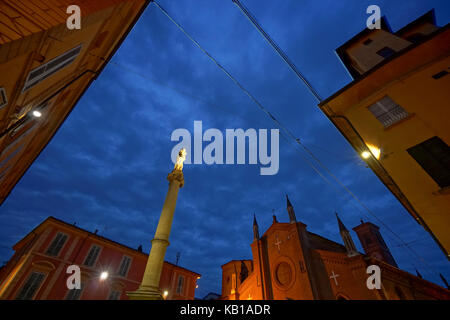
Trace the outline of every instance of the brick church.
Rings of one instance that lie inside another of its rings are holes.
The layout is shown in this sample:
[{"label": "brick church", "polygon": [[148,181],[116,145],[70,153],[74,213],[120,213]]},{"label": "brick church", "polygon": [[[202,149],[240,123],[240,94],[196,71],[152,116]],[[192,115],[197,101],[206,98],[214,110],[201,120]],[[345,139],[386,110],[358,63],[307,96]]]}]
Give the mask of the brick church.
[{"label": "brick church", "polygon": [[[243,300],[247,299],[260,300],[335,300],[369,300],[450,299],[450,291],[421,278],[420,274],[414,275],[399,269],[377,226],[369,222],[364,222],[352,229],[357,233],[365,253],[358,253],[349,231],[337,215],[337,222],[344,245],[340,244],[308,231],[305,224],[296,220],[294,209],[287,196],[288,223],[278,222],[276,216],[273,216],[273,223],[261,237],[255,216],[253,227],[254,240],[251,244],[253,260],[232,260],[222,266],[222,300]],[[368,289],[367,280],[371,275],[366,272],[369,265],[378,265],[381,272],[381,289]]]}]

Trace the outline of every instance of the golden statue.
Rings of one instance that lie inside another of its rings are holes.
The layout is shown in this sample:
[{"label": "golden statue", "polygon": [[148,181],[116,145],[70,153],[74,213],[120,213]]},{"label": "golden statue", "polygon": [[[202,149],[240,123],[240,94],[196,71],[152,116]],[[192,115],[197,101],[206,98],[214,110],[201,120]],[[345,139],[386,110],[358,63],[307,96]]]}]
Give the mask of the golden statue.
[{"label": "golden statue", "polygon": [[186,158],[186,155],[187,153],[185,148],[182,148],[179,152],[174,169],[175,170],[177,170],[182,171],[183,167],[183,164]]}]

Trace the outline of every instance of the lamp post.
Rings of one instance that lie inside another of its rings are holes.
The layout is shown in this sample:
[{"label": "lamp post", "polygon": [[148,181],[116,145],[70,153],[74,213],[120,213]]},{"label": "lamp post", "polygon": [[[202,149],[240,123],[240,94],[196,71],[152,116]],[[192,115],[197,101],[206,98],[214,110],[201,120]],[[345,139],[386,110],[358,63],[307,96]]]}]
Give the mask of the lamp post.
[{"label": "lamp post", "polygon": [[142,281],[137,291],[127,293],[130,299],[135,300],[161,300],[165,298],[161,293],[159,286],[160,279],[163,266],[166,249],[169,244],[169,238],[179,189],[184,185],[184,179],[182,170],[186,155],[186,151],[183,147],[179,152],[176,163],[174,168],[167,178],[169,182],[169,187],[155,234],[153,240],[151,241],[152,245]]}]

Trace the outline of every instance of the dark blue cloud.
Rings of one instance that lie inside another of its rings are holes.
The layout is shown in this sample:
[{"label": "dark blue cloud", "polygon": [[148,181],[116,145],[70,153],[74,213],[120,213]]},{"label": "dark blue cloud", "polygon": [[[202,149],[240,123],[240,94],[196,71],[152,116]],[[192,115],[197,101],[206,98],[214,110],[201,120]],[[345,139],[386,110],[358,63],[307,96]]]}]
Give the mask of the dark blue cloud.
[{"label": "dark blue cloud", "polygon": [[[273,123],[196,47],[154,6],[150,5],[103,73],[87,92],[55,136],[21,180],[0,209],[0,260],[7,260],[12,253],[11,246],[49,215],[71,222],[133,247],[141,244],[148,252],[167,189],[166,175],[172,168],[170,153],[175,143],[170,141],[171,132],[178,127],[193,131],[193,120],[202,120],[204,129],[213,128],[274,128]],[[370,209],[380,219],[422,256],[428,266],[398,243],[398,239],[382,226],[381,230],[400,267],[413,273],[416,266],[427,279],[440,283],[437,271],[450,278],[447,260],[429,236],[409,215],[371,171],[366,168],[350,146],[318,108],[315,100],[231,1],[203,0],[177,2],[161,0],[161,4],[266,107],[316,154]],[[271,225],[273,209],[281,221],[287,221],[284,193],[288,193],[295,208],[298,219],[307,224],[309,230],[340,242],[334,211],[338,211],[348,228],[358,225],[360,217],[381,225],[346,193],[325,183],[303,159],[302,154],[284,139],[280,139],[280,170],[276,176],[259,176],[259,166],[185,165],[185,185],[180,192],[166,260],[175,261],[176,252],[181,252],[180,264],[202,274],[197,295],[202,296],[211,291],[220,292],[221,265],[232,259],[251,258],[252,216],[256,213],[262,233]],[[378,3],[394,31],[434,7],[439,25],[445,25],[450,19],[449,1],[351,1],[317,0],[283,2],[246,0],[245,4],[325,98],[352,80],[333,51],[365,27],[367,5]]]}]

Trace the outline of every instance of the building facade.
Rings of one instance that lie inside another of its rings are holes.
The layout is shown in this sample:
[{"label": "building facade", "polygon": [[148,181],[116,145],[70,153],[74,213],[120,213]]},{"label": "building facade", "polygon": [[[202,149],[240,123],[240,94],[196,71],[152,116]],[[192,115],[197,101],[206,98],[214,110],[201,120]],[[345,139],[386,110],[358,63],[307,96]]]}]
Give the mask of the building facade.
[{"label": "building facade", "polygon": [[[53,217],[49,217],[14,246],[15,253],[10,260],[0,271],[0,299],[53,300],[67,299],[72,300],[128,300],[127,292],[136,290],[139,286],[143,276],[147,261],[148,255],[137,249],[133,249],[111,240],[66,223]],[[160,288],[166,300],[194,300],[195,291],[200,274],[165,261],[160,281]],[[67,273],[67,268],[72,265],[80,266],[81,273],[81,290],[67,288],[67,279],[73,272]]]},{"label": "building facade", "polygon": [[[255,218],[253,225],[254,240],[251,245],[253,260],[232,260],[222,266],[222,299],[227,300],[364,300],[422,300],[435,299],[450,300],[450,291],[426,280],[399,269],[377,226],[369,222],[363,222],[353,229],[357,234],[366,253],[362,254],[357,251],[349,231],[337,216],[339,229],[344,245],[340,244],[308,231],[305,224],[296,221],[294,209],[288,200],[287,208],[289,215],[289,223],[279,223],[275,216],[269,229],[260,237],[258,225]],[[366,269],[373,265],[380,267],[380,289],[370,289],[367,284],[369,276]]]},{"label": "building facade", "polygon": [[[149,2],[148,0],[29,0],[25,1],[3,0],[0,4],[0,184],[0,205],[25,172],[56,132],[82,95],[98,76],[133,26]],[[66,13],[70,5],[79,5],[81,20],[80,29],[69,29],[66,23],[71,14]]]},{"label": "building facade", "polygon": [[448,258],[450,253],[450,185],[450,132],[449,128],[450,110],[450,29],[448,24],[443,27],[437,27],[433,10],[393,33],[384,17],[381,21],[381,29],[366,29],[336,50],[344,65],[355,80],[319,104],[320,108],[360,155],[364,158],[368,165],[385,185],[396,197],[414,219],[428,231]]}]

